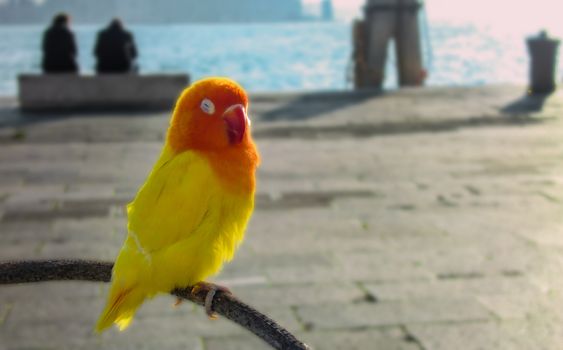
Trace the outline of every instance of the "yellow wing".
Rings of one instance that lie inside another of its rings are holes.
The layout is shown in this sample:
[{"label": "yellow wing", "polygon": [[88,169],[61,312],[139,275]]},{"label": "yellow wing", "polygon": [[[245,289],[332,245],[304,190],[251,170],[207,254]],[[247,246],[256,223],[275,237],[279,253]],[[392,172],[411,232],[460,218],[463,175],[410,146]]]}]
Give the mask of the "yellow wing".
[{"label": "yellow wing", "polygon": [[166,146],[158,161],[134,200],[127,206],[128,218],[128,231],[142,249],[149,254],[169,246],[191,234],[202,221],[209,207],[209,202],[214,193],[216,186],[213,181],[215,177],[208,163],[200,156],[193,152],[189,151],[174,155]]}]

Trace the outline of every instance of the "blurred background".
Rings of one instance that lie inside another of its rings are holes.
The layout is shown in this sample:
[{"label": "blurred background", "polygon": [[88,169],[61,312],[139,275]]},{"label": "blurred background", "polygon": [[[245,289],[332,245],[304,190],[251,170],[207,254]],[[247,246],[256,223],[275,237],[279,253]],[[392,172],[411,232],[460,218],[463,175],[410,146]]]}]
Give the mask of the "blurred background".
[{"label": "blurred background", "polygon": [[[343,90],[352,87],[349,77],[352,46],[350,24],[352,19],[361,16],[364,2],[360,0],[246,1],[239,3],[212,1],[201,4],[196,1],[167,1],[162,3],[134,0],[97,1],[74,0],[1,0],[0,8],[0,52],[11,52],[0,57],[0,95],[16,95],[16,72],[39,72],[41,33],[57,12],[66,11],[71,15],[79,49],[78,61],[82,72],[93,73],[95,62],[92,53],[96,32],[114,16],[120,16],[135,35],[140,53],[139,60],[141,72],[189,72],[195,79],[211,75],[226,75],[238,80],[250,91]],[[545,29],[554,36],[563,36],[558,0],[517,1],[501,0],[491,2],[484,0],[464,1],[428,0],[420,13],[424,63],[428,71],[427,85],[477,85],[503,83],[525,83],[527,78],[527,55],[524,38]],[[397,87],[393,49],[390,45],[386,88]]]},{"label": "blurred background", "polygon": [[[563,92],[560,87],[563,63],[557,50],[563,31],[563,4],[561,0],[135,0],[0,0],[0,260],[80,258],[113,261],[126,235],[127,219],[124,206],[133,199],[162,149],[174,101],[186,85],[203,77],[221,75],[237,80],[249,91],[253,135],[261,154],[255,208],[245,239],[233,261],[213,280],[223,284],[316,349],[436,350],[467,349],[563,350]],[[114,329],[99,336],[92,329],[106,297],[107,285],[87,282],[53,282],[38,284],[0,286],[0,350],[74,349],[161,349],[228,350],[269,349],[260,339],[223,318],[210,322],[202,310],[189,303],[173,308],[174,298],[161,296],[143,305],[130,328],[123,334]],[[93,51],[98,34],[116,15],[135,38],[139,74],[128,68],[120,74],[97,74]],[[42,70],[42,39],[55,14],[67,12],[78,49],[79,74],[44,74]]]}]

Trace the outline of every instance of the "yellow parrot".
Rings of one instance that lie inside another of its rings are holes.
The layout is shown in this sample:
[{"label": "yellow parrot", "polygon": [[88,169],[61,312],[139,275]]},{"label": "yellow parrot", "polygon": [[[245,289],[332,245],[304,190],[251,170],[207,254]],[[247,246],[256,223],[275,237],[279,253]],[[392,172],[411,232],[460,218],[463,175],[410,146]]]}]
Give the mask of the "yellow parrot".
[{"label": "yellow parrot", "polygon": [[231,260],[237,247],[243,239],[245,228],[253,210],[255,187],[255,172],[260,158],[250,133],[250,122],[247,115],[248,99],[243,89],[234,81],[224,78],[209,78],[197,82],[183,92],[177,102],[171,119],[164,146],[159,158],[144,184],[127,208],[128,222],[128,234],[115,263],[112,273],[112,283],[106,305],[96,325],[96,330],[100,332],[116,323],[122,331],[129,325],[137,309],[145,299],[183,287],[192,286],[219,272],[223,263]]}]

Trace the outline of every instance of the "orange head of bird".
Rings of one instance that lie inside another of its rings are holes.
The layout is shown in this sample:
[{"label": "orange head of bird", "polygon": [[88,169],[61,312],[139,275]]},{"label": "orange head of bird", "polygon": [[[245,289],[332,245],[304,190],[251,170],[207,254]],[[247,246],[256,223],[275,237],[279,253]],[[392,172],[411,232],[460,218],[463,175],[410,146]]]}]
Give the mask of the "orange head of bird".
[{"label": "orange head of bird", "polygon": [[167,138],[170,145],[175,151],[179,152],[190,149],[204,151],[217,151],[224,149],[243,146],[252,142],[249,131],[250,121],[247,114],[248,98],[244,90],[234,81],[224,78],[208,78],[197,82],[183,92],[177,102],[171,122]]}]

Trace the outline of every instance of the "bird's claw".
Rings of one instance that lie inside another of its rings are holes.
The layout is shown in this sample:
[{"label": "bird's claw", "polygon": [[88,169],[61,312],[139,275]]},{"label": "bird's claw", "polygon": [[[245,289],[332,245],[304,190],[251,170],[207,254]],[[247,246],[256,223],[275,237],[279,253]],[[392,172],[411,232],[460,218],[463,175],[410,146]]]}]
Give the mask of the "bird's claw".
[{"label": "bird's claw", "polygon": [[183,299],[182,299],[178,297],[173,305],[174,307],[178,307],[183,303]]},{"label": "bird's claw", "polygon": [[205,282],[198,282],[192,289],[191,294],[194,295],[202,291],[206,291],[206,294],[204,302],[205,311],[209,318],[213,320],[218,318],[217,314],[212,310],[212,306],[213,302],[215,296],[218,291],[228,294],[232,294],[228,288],[214,284]]}]

